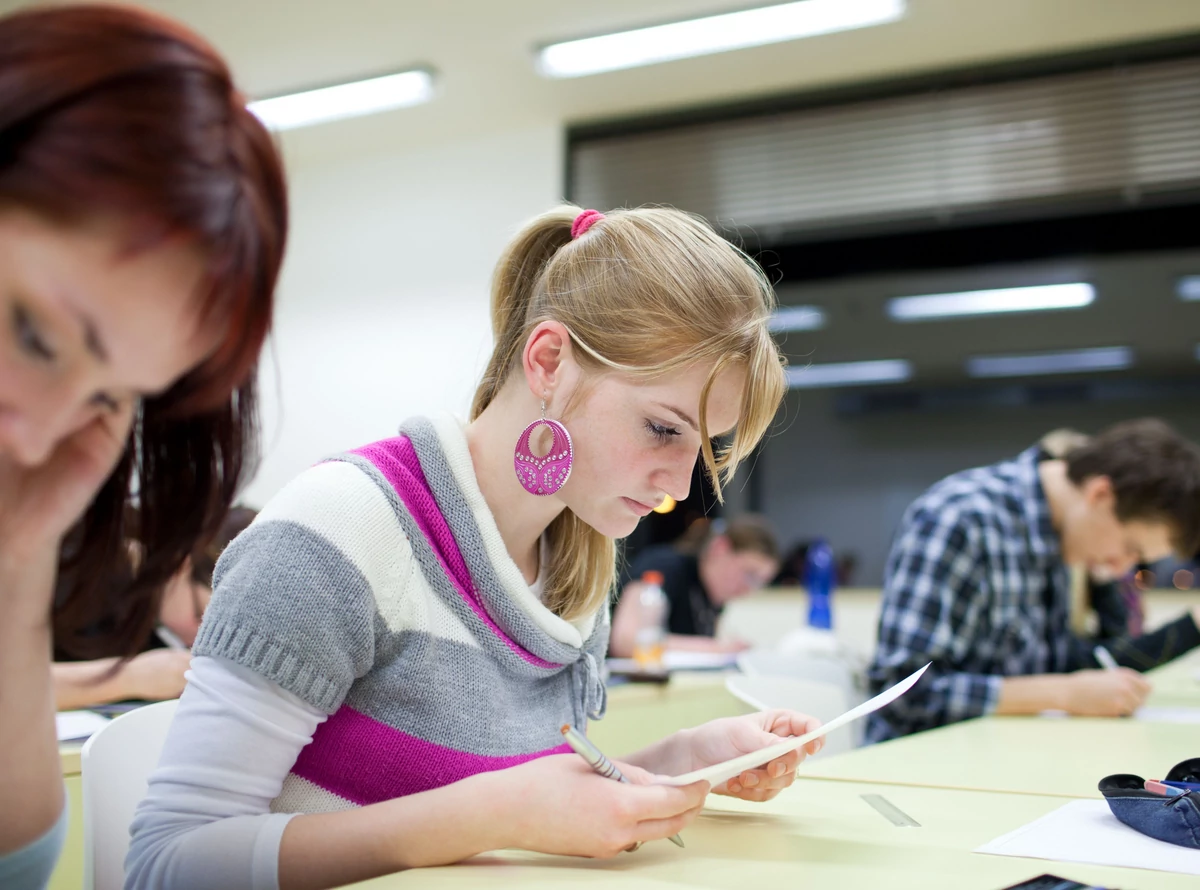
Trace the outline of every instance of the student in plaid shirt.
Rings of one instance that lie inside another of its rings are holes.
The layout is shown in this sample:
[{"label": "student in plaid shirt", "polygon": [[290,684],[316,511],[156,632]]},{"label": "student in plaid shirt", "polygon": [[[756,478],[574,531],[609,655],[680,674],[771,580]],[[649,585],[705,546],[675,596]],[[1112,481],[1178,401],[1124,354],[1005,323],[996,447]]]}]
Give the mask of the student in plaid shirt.
[{"label": "student in plaid shirt", "polygon": [[[1069,565],[1120,577],[1139,563],[1154,562],[1174,552],[1191,555],[1200,547],[1200,451],[1159,420],[1141,420],[1118,424],[1057,460],[1035,445],[1012,460],[955,474],[934,485],[907,509],[886,566],[878,646],[868,674],[873,691],[888,687],[929,661],[933,664],[920,683],[894,704],[870,717],[866,739],[878,741],[989,713],[1026,714],[1054,708],[1081,715],[1114,716],[1130,713],[1143,702],[1150,686],[1135,670],[1097,671],[1090,641],[1074,636],[1069,627]],[[1200,644],[1199,607],[1156,634],[1162,662]],[[1112,647],[1119,661],[1124,647],[1117,640]]]}]

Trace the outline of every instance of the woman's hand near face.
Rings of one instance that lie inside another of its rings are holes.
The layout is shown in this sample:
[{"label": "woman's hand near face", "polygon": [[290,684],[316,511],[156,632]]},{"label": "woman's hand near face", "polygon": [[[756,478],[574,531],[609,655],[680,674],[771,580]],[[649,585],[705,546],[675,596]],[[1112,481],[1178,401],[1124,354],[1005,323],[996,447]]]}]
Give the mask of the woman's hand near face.
[{"label": "woman's hand near face", "polygon": [[5,702],[5,715],[0,724],[0,787],[4,787],[10,813],[0,819],[0,853],[20,848],[45,832],[56,820],[63,804],[61,771],[53,733],[54,689],[50,663],[51,641],[50,624],[54,582],[60,540],[86,508],[122,453],[131,421],[131,407],[96,419],[60,443],[46,462],[32,468],[19,465],[9,456],[0,456],[0,701]]},{"label": "woman's hand near face", "polygon": [[56,549],[63,536],[80,517],[111,472],[126,444],[133,414],[131,402],[98,417],[60,442],[45,463],[30,467],[19,465],[9,457],[0,457],[0,549],[11,557],[22,558],[46,549]]}]

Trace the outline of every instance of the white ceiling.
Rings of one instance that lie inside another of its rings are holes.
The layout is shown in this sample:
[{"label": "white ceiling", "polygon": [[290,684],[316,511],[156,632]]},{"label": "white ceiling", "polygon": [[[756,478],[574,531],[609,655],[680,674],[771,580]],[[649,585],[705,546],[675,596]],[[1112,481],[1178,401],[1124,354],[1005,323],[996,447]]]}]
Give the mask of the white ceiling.
[{"label": "white ceiling", "polygon": [[[1034,55],[1050,54],[1200,31],[1200,1],[1177,0],[910,0],[908,17],[895,24],[568,81],[545,81],[533,71],[533,48],[540,43],[758,4],[727,0],[429,0],[145,0],[142,4],[184,20],[212,40],[231,62],[244,89],[256,97],[427,63],[439,71],[439,98],[429,106],[381,114],[375,122],[342,122],[288,135],[289,149],[323,150],[371,139],[434,141],[538,123],[573,122],[912,73]],[[0,12],[29,4],[0,0]]]}]

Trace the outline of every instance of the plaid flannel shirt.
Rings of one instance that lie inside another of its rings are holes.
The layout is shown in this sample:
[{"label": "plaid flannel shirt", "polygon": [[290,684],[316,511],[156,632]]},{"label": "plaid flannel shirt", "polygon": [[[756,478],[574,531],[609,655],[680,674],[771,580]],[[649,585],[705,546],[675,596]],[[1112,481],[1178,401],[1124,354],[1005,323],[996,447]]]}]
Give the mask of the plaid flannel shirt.
[{"label": "plaid flannel shirt", "polygon": [[934,485],[907,509],[886,566],[877,651],[867,674],[874,692],[894,684],[929,661],[932,665],[918,685],[887,708],[872,715],[866,731],[867,741],[878,741],[989,713],[996,708],[1003,677],[1067,671],[1074,638],[1069,629],[1069,578],[1037,469],[1042,452],[1034,446],[1010,461],[957,473]]}]

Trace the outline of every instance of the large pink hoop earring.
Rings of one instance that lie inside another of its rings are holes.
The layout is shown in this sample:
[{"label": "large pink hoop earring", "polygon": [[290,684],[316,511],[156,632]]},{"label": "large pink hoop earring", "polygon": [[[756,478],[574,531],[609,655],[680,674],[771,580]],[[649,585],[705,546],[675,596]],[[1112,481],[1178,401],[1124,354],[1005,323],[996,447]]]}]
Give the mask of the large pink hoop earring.
[{"label": "large pink hoop earring", "polygon": [[[514,468],[519,482],[526,491],[536,496],[548,496],[557,493],[570,477],[573,461],[573,447],[570,435],[566,428],[559,422],[545,417],[545,400],[542,404],[542,417],[528,425],[518,438],[514,454]],[[543,458],[534,455],[529,445],[533,431],[541,426],[547,426],[552,432],[552,442],[549,452]]]}]

